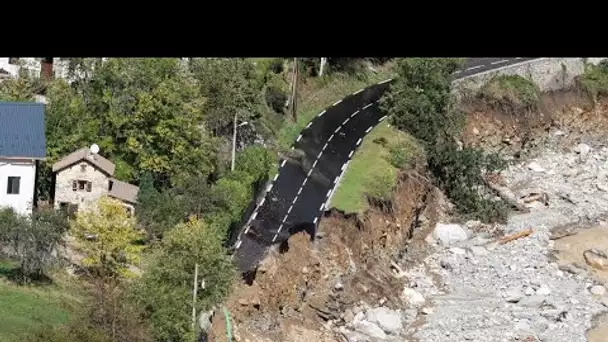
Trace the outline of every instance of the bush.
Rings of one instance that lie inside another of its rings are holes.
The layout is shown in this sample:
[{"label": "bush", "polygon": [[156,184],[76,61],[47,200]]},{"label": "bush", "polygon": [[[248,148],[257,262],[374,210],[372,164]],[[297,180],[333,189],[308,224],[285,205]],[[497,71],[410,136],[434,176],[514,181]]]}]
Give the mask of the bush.
[{"label": "bush", "polygon": [[266,89],[265,95],[265,99],[268,106],[278,113],[284,113],[285,104],[287,100],[287,94],[280,89],[275,87],[270,87]]},{"label": "bush", "polygon": [[278,74],[282,73],[284,68],[284,60],[281,58],[274,58],[276,59],[272,59],[268,67],[269,71],[274,72],[272,73]]},{"label": "bush", "polygon": [[52,263],[54,259],[53,252],[62,240],[63,234],[68,230],[68,224],[64,215],[52,209],[43,209],[34,213],[28,217],[19,215],[10,208],[0,210],[0,241],[8,247],[9,253],[18,259],[20,267],[20,281],[27,282],[34,280],[41,280]]},{"label": "bush", "polygon": [[608,60],[604,60],[597,65],[597,66],[589,64],[586,69],[584,73],[578,78],[578,83],[582,90],[586,92],[592,99],[596,100],[600,97],[608,95]]},{"label": "bush", "polygon": [[478,96],[485,101],[491,106],[497,109],[515,112],[525,110],[532,110],[536,109],[539,103],[541,93],[539,87],[533,82],[519,75],[501,75],[494,77],[480,89]]}]

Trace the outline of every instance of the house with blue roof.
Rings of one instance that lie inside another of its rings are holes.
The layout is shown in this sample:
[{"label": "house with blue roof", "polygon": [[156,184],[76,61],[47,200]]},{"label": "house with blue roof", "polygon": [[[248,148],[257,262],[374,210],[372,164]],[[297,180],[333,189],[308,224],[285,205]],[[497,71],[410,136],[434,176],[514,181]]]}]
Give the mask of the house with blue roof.
[{"label": "house with blue roof", "polygon": [[45,120],[44,104],[32,102],[0,102],[0,207],[11,207],[17,212],[25,215],[30,214],[36,205],[37,171],[39,162],[45,159],[46,155]]}]

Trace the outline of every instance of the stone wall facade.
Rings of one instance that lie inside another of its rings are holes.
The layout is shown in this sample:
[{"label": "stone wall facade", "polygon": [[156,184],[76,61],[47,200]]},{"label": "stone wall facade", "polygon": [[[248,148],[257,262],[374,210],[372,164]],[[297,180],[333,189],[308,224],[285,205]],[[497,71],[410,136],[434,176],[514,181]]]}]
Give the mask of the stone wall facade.
[{"label": "stone wall facade", "polygon": [[[108,194],[110,176],[101,171],[86,161],[81,161],[67,168],[62,170],[56,174],[55,193],[55,207],[59,210],[61,203],[70,203],[78,205],[78,211],[83,210],[90,209],[101,196]],[[91,182],[91,190],[89,193],[85,185],[85,189],[79,189],[73,190],[73,181],[87,181]]]},{"label": "stone wall facade", "polygon": [[530,60],[462,78],[454,81],[454,90],[460,93],[477,90],[493,77],[497,75],[518,75],[528,78],[539,86],[540,90],[544,92],[565,89],[573,86],[576,76],[581,75],[585,69],[585,63],[597,64],[607,58],[541,58],[534,60]]}]

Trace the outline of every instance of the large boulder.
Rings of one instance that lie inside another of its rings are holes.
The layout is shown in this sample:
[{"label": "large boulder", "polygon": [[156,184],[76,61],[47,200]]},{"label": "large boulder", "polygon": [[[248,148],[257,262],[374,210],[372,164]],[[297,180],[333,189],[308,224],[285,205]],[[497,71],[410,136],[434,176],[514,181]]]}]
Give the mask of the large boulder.
[{"label": "large boulder", "polygon": [[445,246],[449,246],[454,244],[458,242],[465,241],[469,238],[469,234],[466,229],[461,226],[457,224],[449,224],[437,223],[432,235],[433,239],[441,244]]},{"label": "large boulder", "polygon": [[371,309],[367,312],[366,317],[368,321],[377,324],[384,332],[388,334],[395,335],[399,333],[403,328],[402,319],[401,313],[384,307],[380,307]]}]

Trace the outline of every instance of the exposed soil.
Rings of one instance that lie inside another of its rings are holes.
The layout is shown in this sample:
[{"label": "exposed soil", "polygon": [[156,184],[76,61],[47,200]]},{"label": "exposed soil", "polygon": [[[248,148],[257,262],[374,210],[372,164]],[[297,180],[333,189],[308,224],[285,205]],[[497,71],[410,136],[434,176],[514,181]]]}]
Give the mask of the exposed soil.
[{"label": "exposed soil", "polygon": [[[226,304],[232,316],[234,331],[239,341],[340,341],[331,330],[333,322],[342,320],[344,311],[364,302],[370,304],[384,301],[386,306],[395,307],[402,306],[399,295],[403,289],[403,279],[400,279],[398,262],[406,255],[408,261],[415,263],[426,255],[424,241],[429,229],[413,229],[421,223],[416,219],[424,209],[428,220],[425,228],[431,227],[436,213],[440,211],[436,204],[438,191],[432,191],[427,179],[416,171],[401,175],[392,203],[376,204],[363,216],[345,215],[335,210],[328,213],[321,222],[315,242],[304,231],[289,238],[289,250],[283,254],[274,249],[260,266],[253,285],[237,284],[231,297]],[[211,336],[211,341],[225,341],[225,321],[221,315],[215,315]]]}]

